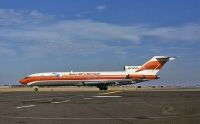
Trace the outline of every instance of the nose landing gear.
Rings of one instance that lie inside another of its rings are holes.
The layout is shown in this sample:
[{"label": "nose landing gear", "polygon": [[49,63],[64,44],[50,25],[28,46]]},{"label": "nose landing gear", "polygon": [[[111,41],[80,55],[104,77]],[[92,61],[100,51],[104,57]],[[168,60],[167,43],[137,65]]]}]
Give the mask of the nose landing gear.
[{"label": "nose landing gear", "polygon": [[34,85],[33,89],[36,93],[39,89],[39,87],[35,86]]}]

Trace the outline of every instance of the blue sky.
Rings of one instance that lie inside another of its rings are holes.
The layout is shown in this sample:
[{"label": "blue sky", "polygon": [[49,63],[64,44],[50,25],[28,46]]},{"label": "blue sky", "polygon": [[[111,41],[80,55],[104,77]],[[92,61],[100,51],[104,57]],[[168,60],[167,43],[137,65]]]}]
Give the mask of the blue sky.
[{"label": "blue sky", "polygon": [[150,82],[146,82],[147,85],[153,85],[157,84],[166,85],[193,85],[200,84],[200,79],[199,75],[200,71],[200,13],[199,0],[118,0],[44,0],[0,0],[0,69],[0,84],[17,84],[19,79],[27,75],[38,72],[59,71],[67,71],[71,70],[78,71],[109,71],[122,70],[124,65],[140,65],[155,55],[163,55],[178,56],[178,59],[167,64],[160,73],[161,77],[158,81]]}]

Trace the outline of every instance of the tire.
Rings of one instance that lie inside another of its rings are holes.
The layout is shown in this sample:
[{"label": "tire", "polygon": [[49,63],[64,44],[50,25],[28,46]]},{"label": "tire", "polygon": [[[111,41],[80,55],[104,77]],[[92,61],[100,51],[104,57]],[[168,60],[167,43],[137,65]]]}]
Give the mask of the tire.
[{"label": "tire", "polygon": [[34,91],[36,92],[40,89],[38,87],[34,87]]},{"label": "tire", "polygon": [[104,90],[103,87],[100,86],[99,89],[100,91]]},{"label": "tire", "polygon": [[107,85],[104,84],[96,86],[98,87],[100,91],[103,90],[107,90],[108,89]]},{"label": "tire", "polygon": [[103,90],[108,90],[108,87],[106,86],[104,86]]}]

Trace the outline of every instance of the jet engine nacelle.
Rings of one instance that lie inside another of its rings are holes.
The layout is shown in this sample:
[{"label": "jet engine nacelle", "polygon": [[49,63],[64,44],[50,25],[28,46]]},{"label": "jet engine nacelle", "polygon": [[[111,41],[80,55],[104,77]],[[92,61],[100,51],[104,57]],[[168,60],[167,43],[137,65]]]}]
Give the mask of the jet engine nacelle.
[{"label": "jet engine nacelle", "polygon": [[131,71],[139,69],[141,66],[124,66],[124,70],[127,71]]}]

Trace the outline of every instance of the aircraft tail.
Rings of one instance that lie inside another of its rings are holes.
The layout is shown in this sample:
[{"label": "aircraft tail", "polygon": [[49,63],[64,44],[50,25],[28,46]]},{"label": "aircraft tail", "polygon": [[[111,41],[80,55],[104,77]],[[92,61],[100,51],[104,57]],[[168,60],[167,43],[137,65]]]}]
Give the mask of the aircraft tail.
[{"label": "aircraft tail", "polygon": [[166,62],[170,60],[174,60],[175,58],[176,57],[162,56],[154,56],[154,57],[144,64],[138,69],[134,72],[136,72],[140,73],[151,74],[156,75],[159,71],[164,66]]}]

